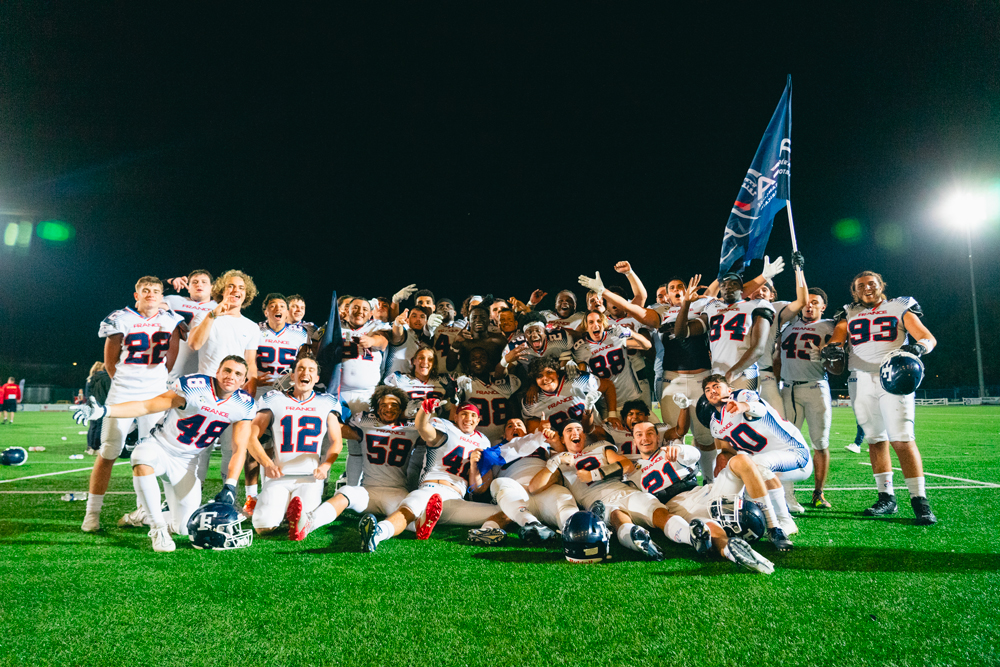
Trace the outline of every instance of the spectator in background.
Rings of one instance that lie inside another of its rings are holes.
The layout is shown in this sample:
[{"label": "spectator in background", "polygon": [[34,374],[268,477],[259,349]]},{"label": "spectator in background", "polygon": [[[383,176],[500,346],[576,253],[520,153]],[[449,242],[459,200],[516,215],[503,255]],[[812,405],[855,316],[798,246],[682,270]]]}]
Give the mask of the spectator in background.
[{"label": "spectator in background", "polygon": [[[106,399],[110,389],[111,379],[106,370],[103,362],[99,361],[92,365],[84,390],[85,402],[92,396],[96,399],[99,404],[104,405]],[[96,456],[101,445],[101,437],[103,418],[102,419],[90,420],[87,435],[87,447],[85,454],[92,456]]]},{"label": "spectator in background", "polygon": [[86,400],[83,389],[79,389],[77,394],[74,398],[74,405],[80,405],[86,402]]},{"label": "spectator in background", "polygon": [[17,410],[17,404],[21,402],[22,397],[20,387],[15,381],[15,377],[9,377],[7,383],[0,387],[0,397],[2,400],[3,424],[5,425],[9,422],[12,426],[14,414]]}]

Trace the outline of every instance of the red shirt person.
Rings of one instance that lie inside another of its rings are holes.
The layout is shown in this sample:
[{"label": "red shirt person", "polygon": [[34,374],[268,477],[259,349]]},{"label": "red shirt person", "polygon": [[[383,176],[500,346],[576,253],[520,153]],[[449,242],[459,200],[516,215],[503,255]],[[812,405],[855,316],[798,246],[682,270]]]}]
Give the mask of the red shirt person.
[{"label": "red shirt person", "polygon": [[21,402],[21,390],[14,377],[10,377],[5,385],[0,386],[0,400],[2,400],[3,424],[10,422],[12,425],[14,413],[17,411],[17,404]]}]

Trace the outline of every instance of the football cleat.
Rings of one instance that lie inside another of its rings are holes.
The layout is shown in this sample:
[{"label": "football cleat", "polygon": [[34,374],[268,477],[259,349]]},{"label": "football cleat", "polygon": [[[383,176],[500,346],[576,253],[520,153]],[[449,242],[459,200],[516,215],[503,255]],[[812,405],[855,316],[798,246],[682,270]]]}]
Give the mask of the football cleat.
[{"label": "football cleat", "polygon": [[433,494],[428,501],[426,508],[421,518],[417,518],[416,533],[416,539],[421,540],[427,540],[430,536],[434,528],[442,513],[442,500],[440,494]]},{"label": "football cleat", "polygon": [[606,519],[605,515],[606,511],[606,508],[603,502],[599,500],[597,500],[590,506],[589,510],[598,520],[606,523]]},{"label": "football cleat", "polygon": [[256,497],[247,496],[245,503],[242,509],[243,514],[248,517],[252,517],[257,501]]},{"label": "football cleat", "polygon": [[698,554],[704,554],[711,550],[712,546],[712,539],[710,531],[708,527],[703,520],[696,518],[690,522],[691,536],[691,545]]},{"label": "football cleat", "polygon": [[791,551],[793,547],[792,543],[788,538],[781,527],[768,528],[768,536],[773,545],[778,551],[785,552]]},{"label": "football cleat", "polygon": [[662,561],[665,557],[660,549],[652,539],[648,531],[639,526],[634,525],[630,532],[630,538],[635,545],[639,547],[641,551],[654,561]]},{"label": "football cleat", "polygon": [[378,532],[377,520],[374,514],[370,513],[366,513],[361,518],[359,522],[359,530],[362,540],[362,552],[367,553],[371,553],[375,551],[377,547],[377,543],[375,539]]},{"label": "football cleat", "polygon": [[814,491],[812,499],[812,506],[815,508],[822,508],[827,509],[832,507],[831,503],[825,499],[825,497],[822,491]]},{"label": "football cleat", "polygon": [[937,520],[936,516],[932,512],[929,503],[926,497],[911,497],[911,505],[915,515],[914,525],[923,526],[936,524]]},{"label": "football cleat", "polygon": [[149,519],[148,515],[144,509],[140,507],[133,511],[122,516],[117,523],[118,527],[142,527],[149,524]]},{"label": "football cleat", "polygon": [[852,452],[856,454],[860,454],[861,450],[860,445],[855,443],[852,443],[845,446],[845,449]]},{"label": "football cleat", "polygon": [[538,521],[528,523],[520,529],[520,538],[532,545],[540,545],[556,536],[556,532]]},{"label": "football cleat", "polygon": [[793,514],[805,514],[806,508],[798,502],[793,493],[790,497],[787,493],[785,497],[787,507],[789,512]]},{"label": "football cleat", "polygon": [[747,542],[739,538],[729,538],[727,549],[733,560],[737,565],[745,569],[756,572],[766,574],[770,574],[774,572],[774,567],[773,563],[754,551]]},{"label": "football cleat", "polygon": [[879,492],[877,501],[870,507],[863,511],[863,516],[884,516],[896,514],[898,509],[896,498],[893,494]]},{"label": "football cleat", "polygon": [[779,525],[784,533],[788,536],[794,535],[798,533],[798,528],[793,519],[789,518],[783,519],[779,519]]},{"label": "football cleat", "polygon": [[100,517],[99,513],[86,512],[81,528],[83,532],[93,533],[100,530]]},{"label": "football cleat", "polygon": [[175,551],[176,545],[171,536],[167,526],[152,527],[148,534],[152,541],[152,547],[155,552],[170,552]]},{"label": "football cleat", "polygon": [[479,528],[469,530],[467,538],[469,542],[488,546],[500,544],[505,541],[507,534],[504,530],[497,528]]},{"label": "football cleat", "polygon": [[288,525],[288,535],[290,540],[295,541],[302,541],[308,532],[300,526],[302,519],[306,517],[305,523],[308,524],[307,513],[303,512],[303,507],[301,499],[299,496],[292,497],[286,510],[286,518]]}]

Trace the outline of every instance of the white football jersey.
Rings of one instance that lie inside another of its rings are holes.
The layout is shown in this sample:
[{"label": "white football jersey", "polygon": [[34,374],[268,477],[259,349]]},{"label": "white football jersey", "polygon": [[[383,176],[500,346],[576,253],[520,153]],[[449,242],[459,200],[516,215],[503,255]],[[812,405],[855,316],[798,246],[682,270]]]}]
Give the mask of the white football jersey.
[{"label": "white football jersey", "polygon": [[750,417],[747,413],[733,414],[725,411],[714,414],[711,423],[711,433],[715,439],[728,441],[735,450],[746,452],[751,455],[790,449],[806,448],[806,443],[800,431],[791,423],[782,418],[776,410],[761,399],[758,393],[750,390],[742,390],[731,396],[732,400],[753,404],[758,403],[765,408],[765,415],[759,418]]},{"label": "white football jersey", "polygon": [[562,318],[559,314],[554,311],[548,310],[538,311],[546,320],[548,329],[552,330],[560,328],[566,328],[575,329],[584,319],[587,313],[577,312],[572,314],[566,318]]},{"label": "white football jersey", "polygon": [[[198,351],[199,361],[199,373],[214,377],[224,358],[230,355],[245,357],[247,350],[257,350],[260,338],[260,330],[259,325],[242,315],[234,316],[225,315],[215,318],[208,339]],[[208,314],[198,314],[193,318],[192,328],[201,323]]]},{"label": "white football jersey", "polygon": [[[164,297],[164,301],[172,311],[181,316],[190,329],[194,316],[203,315],[215,308],[218,304],[213,300],[202,302],[197,302],[179,295],[172,294]],[[173,367],[168,376],[172,380],[184,375],[198,373],[198,352],[190,349],[186,340],[180,340],[177,357]]]},{"label": "white football jersey", "polygon": [[474,404],[480,411],[481,420],[477,428],[481,432],[493,443],[503,438],[506,421],[515,414],[509,398],[521,387],[520,380],[515,376],[508,376],[488,384],[477,378],[470,378],[472,385],[472,392],[463,396],[462,401]]},{"label": "white football jersey", "polygon": [[527,487],[533,477],[545,466],[551,450],[549,444],[541,433],[531,433],[500,444],[500,452],[505,461],[497,477],[510,478]]},{"label": "white football jersey", "polygon": [[521,356],[519,362],[525,369],[533,359],[541,357],[550,357],[557,358],[564,352],[571,351],[573,359],[579,362],[588,362],[590,357],[590,349],[583,340],[574,342],[570,335],[564,329],[556,329],[548,332],[543,342],[542,350],[538,352],[532,348],[522,334],[516,336],[508,342],[503,351],[505,355],[512,350],[523,344],[527,345],[528,349],[527,353]]},{"label": "white football jersey", "polygon": [[432,424],[436,430],[445,435],[444,441],[436,447],[427,446],[424,466],[420,482],[439,480],[445,480],[466,491],[468,483],[469,454],[475,449],[485,450],[490,447],[490,442],[482,433],[475,431],[470,434],[465,434],[450,421],[434,417]]},{"label": "white football jersey", "polygon": [[615,386],[618,406],[629,400],[639,399],[641,394],[637,377],[627,355],[626,341],[632,336],[632,330],[612,322],[609,327],[598,341],[592,340],[588,333],[583,339],[589,350],[588,364],[592,374],[600,378],[610,378]]},{"label": "white football jersey", "polygon": [[382,423],[371,411],[352,415],[350,425],[362,433],[362,441],[364,453],[362,467],[362,485],[366,487],[383,487],[405,489],[407,480],[406,468],[413,449],[419,439],[419,434],[411,421],[398,425],[389,425]]},{"label": "white football jersey", "polygon": [[[750,332],[756,314],[767,318],[773,322],[774,310],[770,303],[762,300],[742,301],[729,305],[718,299],[713,299],[705,307],[702,313],[707,317],[707,333],[710,349],[713,373],[724,374],[735,365],[749,347]],[[756,377],[756,368],[743,372],[746,377]]]},{"label": "white football jersey", "polygon": [[662,450],[658,450],[648,459],[637,458],[634,462],[636,468],[628,477],[628,481],[650,494],[655,494],[695,474],[695,468],[700,460],[700,453],[697,448],[686,445],[680,445],[681,452],[677,461],[671,462],[665,456]]},{"label": "white football jersey", "polygon": [[[278,332],[273,331],[265,321],[260,326],[260,338],[256,358],[258,377],[269,382],[275,382],[279,376],[291,370],[294,365],[297,353],[300,347],[309,342],[308,332],[304,327],[298,324],[287,324]],[[258,389],[258,398],[269,390],[269,386]]]},{"label": "white football jersey", "polygon": [[341,370],[341,390],[345,392],[352,391],[363,391],[373,389],[381,381],[384,351],[371,348],[360,348],[356,341],[357,337],[381,332],[385,327],[385,323],[378,320],[370,320],[356,330],[345,326],[342,330],[344,343]]},{"label": "white football jersey", "polygon": [[102,321],[99,328],[99,338],[105,338],[117,334],[122,335],[121,351],[112,382],[119,396],[131,395],[150,397],[163,393],[167,387],[168,374],[165,363],[170,344],[171,334],[183,318],[169,311],[159,310],[147,319],[131,308],[125,308],[113,312]]},{"label": "white football jersey", "polygon": [[398,371],[386,377],[384,383],[385,385],[397,387],[407,393],[411,401],[420,401],[429,397],[444,400],[444,392],[441,383],[434,377],[430,378],[425,382],[410,374]]},{"label": "white football jersey", "polygon": [[806,382],[826,379],[827,375],[823,367],[822,361],[811,361],[808,348],[809,343],[820,349],[833,333],[835,322],[830,319],[823,319],[812,322],[807,322],[797,317],[781,331],[779,350],[781,362],[781,379],[787,382]]},{"label": "white football jersey", "polygon": [[150,433],[167,450],[176,455],[184,456],[209,455],[215,442],[229,426],[235,422],[252,420],[256,412],[256,403],[246,391],[238,390],[222,401],[216,397],[213,377],[195,374],[181,377],[170,383],[169,390],[185,398],[185,406],[168,410]]},{"label": "white football jersey", "polygon": [[922,317],[922,312],[916,300],[911,297],[898,297],[884,301],[872,309],[860,304],[849,304],[844,307],[844,317],[847,321],[850,350],[848,358],[848,369],[852,371],[877,372],[887,355],[908,342],[908,336],[904,326],[903,317],[907,311],[913,311],[918,317]]},{"label": "white football jersey", "polygon": [[285,475],[311,475],[319,465],[322,444],[327,434],[327,417],[332,412],[337,414],[339,421],[341,413],[341,406],[338,400],[330,394],[313,392],[303,401],[297,401],[291,393],[273,390],[266,393],[257,404],[258,411],[268,410],[272,414],[270,426],[273,434],[274,453],[272,457]]},{"label": "white football jersey", "polygon": [[432,346],[438,354],[438,373],[442,374],[447,372],[447,357],[451,346],[455,343],[464,327],[460,326],[441,324],[435,331],[432,337]]},{"label": "white football jersey", "polygon": [[[430,345],[431,339],[425,336],[420,332],[415,332],[405,326],[404,331],[405,339],[400,345],[393,345],[391,341],[386,351],[384,364],[386,368],[386,376],[396,372],[410,373],[412,369],[411,360],[421,344]],[[391,339],[392,331],[387,331],[385,335]]]},{"label": "white football jersey", "polygon": [[552,429],[558,431],[563,424],[571,420],[581,420],[585,411],[584,397],[589,393],[599,389],[600,379],[588,373],[584,373],[571,381],[564,377],[560,381],[556,391],[551,394],[539,389],[535,399],[529,403],[526,396],[522,403],[522,415],[526,418],[542,418],[543,414],[548,420]]},{"label": "white football jersey", "polygon": [[[634,318],[629,316],[618,318],[614,318],[609,315],[607,317],[609,321],[634,333],[642,333],[642,329],[648,332],[649,328]],[[638,373],[645,368],[646,364],[645,357],[642,351],[634,349],[626,349],[629,361],[638,378]]]},{"label": "white football jersey", "polygon": [[560,463],[559,470],[563,477],[565,484],[581,507],[588,507],[597,500],[604,499],[613,494],[623,491],[634,491],[634,489],[625,484],[621,478],[607,478],[591,483],[581,481],[577,475],[577,470],[584,470],[591,471],[608,465],[608,461],[605,453],[607,449],[614,450],[614,446],[605,441],[589,447],[580,453],[574,455],[571,463]]}]

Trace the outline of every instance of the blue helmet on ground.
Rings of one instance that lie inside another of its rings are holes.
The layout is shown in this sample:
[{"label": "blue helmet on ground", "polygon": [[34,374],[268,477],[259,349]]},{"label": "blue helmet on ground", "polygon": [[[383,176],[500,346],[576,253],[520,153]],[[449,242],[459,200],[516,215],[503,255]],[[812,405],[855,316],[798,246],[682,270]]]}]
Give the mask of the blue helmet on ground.
[{"label": "blue helmet on ground", "polygon": [[221,502],[213,501],[198,508],[190,517],[187,526],[190,540],[195,549],[222,550],[249,547],[252,542],[253,531],[242,528],[243,515],[239,513],[233,505]]},{"label": "blue helmet on ground", "polygon": [[8,466],[18,466],[24,464],[27,459],[27,451],[21,447],[10,447],[3,451],[0,457],[0,464]]},{"label": "blue helmet on ground", "polygon": [[610,533],[605,523],[592,513],[587,511],[578,511],[570,517],[563,529],[563,547],[566,560],[573,563],[596,563],[601,562],[609,558],[609,545]]},{"label": "blue helmet on ground", "polygon": [[726,496],[713,500],[711,507],[712,519],[719,523],[730,537],[739,537],[749,542],[756,541],[766,534],[767,526],[763,511],[757,503],[745,499],[739,496]]},{"label": "blue helmet on ground", "polygon": [[922,362],[918,356],[902,350],[896,350],[887,357],[880,366],[880,382],[883,389],[889,393],[896,395],[907,395],[913,393],[923,380],[925,370]]}]

